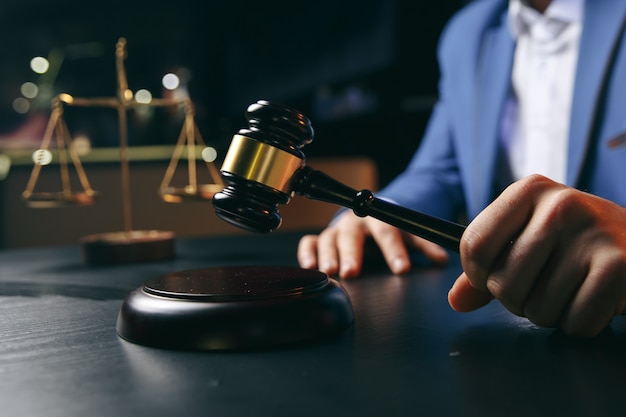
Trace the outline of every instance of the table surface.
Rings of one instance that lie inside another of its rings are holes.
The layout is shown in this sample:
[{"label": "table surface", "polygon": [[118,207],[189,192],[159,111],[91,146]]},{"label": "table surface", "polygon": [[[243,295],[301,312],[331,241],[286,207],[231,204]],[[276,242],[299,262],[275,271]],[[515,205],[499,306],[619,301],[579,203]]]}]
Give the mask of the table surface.
[{"label": "table surface", "polygon": [[295,254],[299,233],[279,233],[268,235],[245,235],[233,237],[181,239],[176,242],[176,259],[140,264],[94,267],[83,265],[79,246],[0,251],[0,409],[3,416],[264,416],[535,416],[545,415],[592,416],[623,415],[626,404],[626,321],[620,316],[599,338],[581,340],[569,338],[552,329],[542,329],[505,311],[497,301],[474,313],[454,313],[446,303],[447,291],[461,269],[456,255],[447,268],[417,267],[405,276],[394,276],[384,268],[374,268],[358,280],[342,281],[355,309],[355,322],[337,337],[306,344],[259,351],[229,352],[192,352],[161,350],[132,344],[116,336],[115,326],[118,312],[125,297],[146,280],[172,271],[228,265],[296,265]]}]

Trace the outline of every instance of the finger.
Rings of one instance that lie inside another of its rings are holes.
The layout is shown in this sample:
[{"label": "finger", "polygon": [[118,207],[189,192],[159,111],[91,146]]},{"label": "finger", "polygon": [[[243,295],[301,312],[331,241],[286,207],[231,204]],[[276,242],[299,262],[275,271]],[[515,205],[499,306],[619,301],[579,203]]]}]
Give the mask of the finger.
[{"label": "finger", "polygon": [[297,253],[297,259],[300,266],[305,269],[316,269],[318,264],[317,259],[317,251],[318,235],[304,235],[300,240],[298,244]]},{"label": "finger", "polygon": [[563,315],[584,280],[588,270],[587,259],[585,252],[586,248],[581,247],[566,257],[561,254],[565,249],[560,249],[553,254],[542,271],[525,302],[523,308],[523,315],[536,324],[543,327],[557,327]]},{"label": "finger", "polygon": [[410,270],[411,264],[406,246],[404,242],[403,235],[399,229],[374,219],[369,219],[371,232],[372,236],[380,248],[383,256],[388,266],[394,274],[404,274]]},{"label": "finger", "polygon": [[[533,176],[526,180],[518,181],[509,187],[491,204],[476,217],[467,227],[461,239],[460,246],[461,261],[465,272],[475,288],[482,290],[487,289],[487,279],[496,267],[501,268],[502,274],[494,278],[507,277],[513,280],[506,269],[512,266],[519,267],[519,254],[524,254],[535,235],[527,234],[524,238],[525,242],[519,243],[520,234],[531,218],[536,200],[547,186],[554,183],[544,177]],[[495,280],[492,284],[495,291],[500,291],[507,288]],[[516,254],[508,253],[503,256],[503,251],[511,251],[514,241]],[[537,233],[536,236],[540,236],[544,233]],[[509,260],[515,262],[510,265]]]},{"label": "finger", "polygon": [[360,274],[363,262],[364,246],[366,233],[360,221],[351,223],[341,229],[341,232],[337,234],[337,253],[339,266],[338,269],[339,276],[342,278],[353,278]]},{"label": "finger", "polygon": [[616,251],[608,251],[595,257],[587,275],[585,279],[562,318],[560,324],[565,333],[575,336],[591,337],[596,335],[608,326],[614,316],[623,312],[626,305],[626,270],[620,253]]},{"label": "finger", "polygon": [[339,262],[337,248],[337,236],[338,232],[336,228],[334,227],[325,229],[318,237],[317,242],[317,265],[319,270],[330,275],[337,274],[339,267]]},{"label": "finger", "polygon": [[[542,276],[549,280],[554,279],[551,275],[553,269],[559,267],[564,260],[557,248],[557,234],[550,232],[552,220],[550,213],[534,213],[521,233],[511,242],[506,245],[495,262],[490,268],[485,285],[488,291],[510,311],[519,316],[526,316],[525,305],[532,292],[543,291],[537,286]],[[476,282],[472,282],[476,287]]]},{"label": "finger", "polygon": [[479,308],[489,303],[493,298],[491,294],[479,291],[472,287],[471,283],[465,274],[463,272],[457,279],[448,293],[448,301],[450,305],[455,311],[462,312],[468,312]]},{"label": "finger", "polygon": [[412,235],[408,235],[405,239],[408,245],[424,254],[427,259],[436,264],[442,265],[447,263],[449,258],[448,252],[439,245],[417,236]]}]

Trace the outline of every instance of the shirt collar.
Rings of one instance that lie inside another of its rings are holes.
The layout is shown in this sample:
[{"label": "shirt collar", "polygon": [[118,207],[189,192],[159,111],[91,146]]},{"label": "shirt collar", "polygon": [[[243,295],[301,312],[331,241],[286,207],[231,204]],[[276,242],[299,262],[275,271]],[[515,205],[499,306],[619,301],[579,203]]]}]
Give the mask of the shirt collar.
[{"label": "shirt collar", "polygon": [[521,33],[527,30],[527,20],[537,20],[541,19],[556,20],[565,23],[582,23],[585,0],[553,0],[545,12],[541,14],[527,4],[527,0],[509,0],[508,18],[509,26],[515,38]]}]

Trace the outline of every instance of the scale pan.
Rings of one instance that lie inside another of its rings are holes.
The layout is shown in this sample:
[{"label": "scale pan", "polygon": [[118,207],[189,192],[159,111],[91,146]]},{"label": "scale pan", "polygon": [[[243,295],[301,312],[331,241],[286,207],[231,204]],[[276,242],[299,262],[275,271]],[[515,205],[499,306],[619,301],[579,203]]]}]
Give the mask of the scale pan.
[{"label": "scale pan", "polygon": [[180,203],[187,200],[197,200],[195,201],[211,200],[215,194],[221,191],[225,187],[221,184],[203,184],[196,187],[188,185],[184,187],[165,187],[160,189],[159,193],[163,201],[170,203]]},{"label": "scale pan", "polygon": [[72,206],[85,206],[94,204],[97,197],[97,192],[78,192],[74,193],[56,192],[38,192],[23,197],[24,200],[29,207],[38,208],[63,207]]}]

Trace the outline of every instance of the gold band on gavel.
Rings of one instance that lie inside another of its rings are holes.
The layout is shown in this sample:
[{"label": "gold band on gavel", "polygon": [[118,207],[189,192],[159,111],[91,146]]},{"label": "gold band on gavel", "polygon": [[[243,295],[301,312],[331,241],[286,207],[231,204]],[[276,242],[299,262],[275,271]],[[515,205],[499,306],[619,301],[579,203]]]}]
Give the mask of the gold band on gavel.
[{"label": "gold band on gavel", "polygon": [[304,165],[304,160],[292,154],[270,145],[249,138],[241,135],[235,135],[232,141],[220,170],[240,176],[247,180],[255,181],[287,194],[291,194],[290,182],[296,170]]}]

